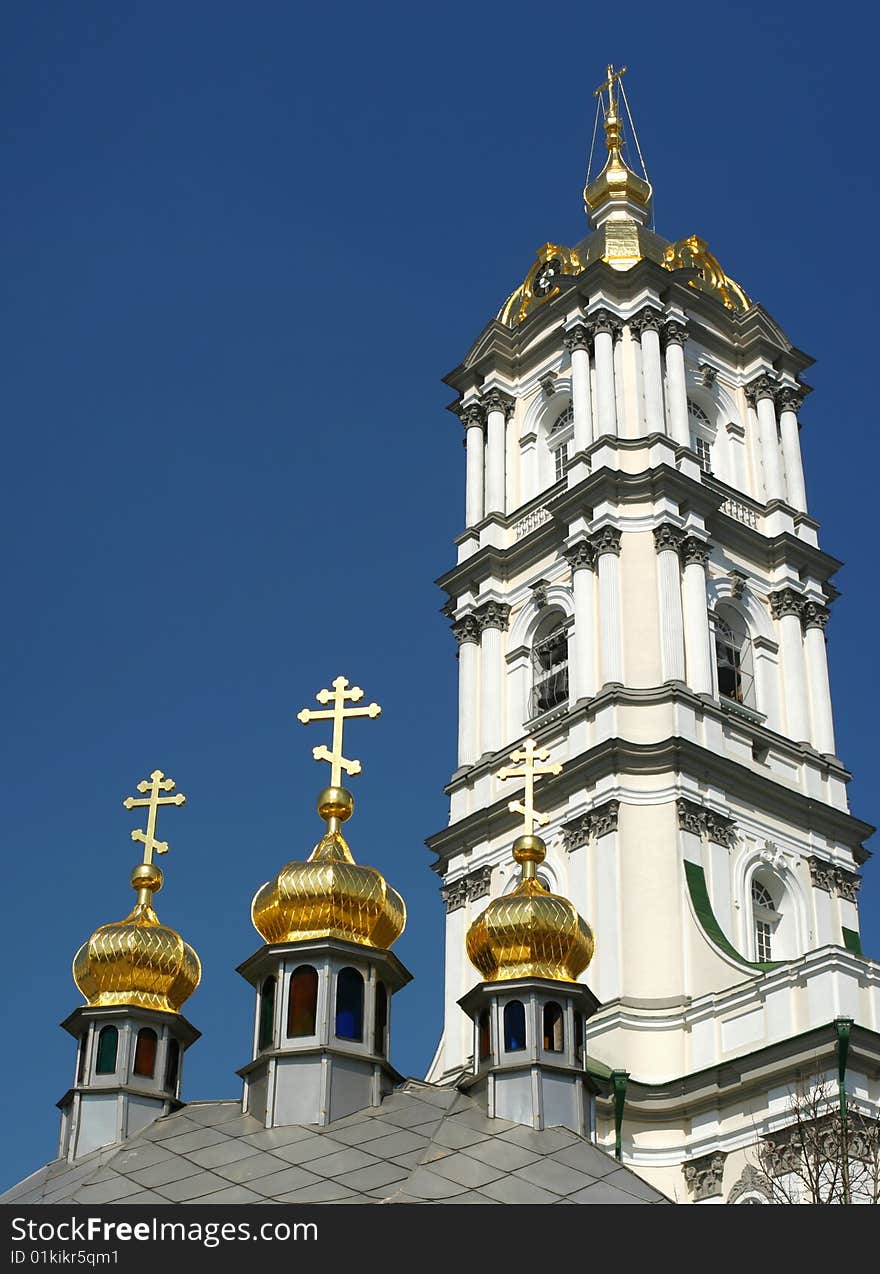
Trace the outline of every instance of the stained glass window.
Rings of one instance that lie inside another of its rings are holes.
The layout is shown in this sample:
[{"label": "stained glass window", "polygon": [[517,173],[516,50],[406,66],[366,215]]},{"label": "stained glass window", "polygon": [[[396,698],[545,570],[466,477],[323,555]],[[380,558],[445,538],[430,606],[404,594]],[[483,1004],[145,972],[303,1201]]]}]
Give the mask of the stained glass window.
[{"label": "stained glass window", "polygon": [[112,1025],[106,1025],[101,1029],[98,1040],[95,1070],[95,1074],[112,1074],[116,1073],[118,1041],[118,1032],[116,1027]]},{"label": "stained glass window", "polygon": [[364,987],[363,977],[356,969],[348,967],[342,969],[337,977],[335,1028],[335,1033],[338,1038],[359,1041],[363,1040],[363,1021]]},{"label": "stained glass window", "polygon": [[152,1078],[154,1074],[158,1038],[156,1032],[150,1028],[143,1028],[138,1031],[135,1051],[134,1068],[134,1074]]},{"label": "stained glass window", "polygon": [[287,1034],[289,1038],[309,1037],[315,1035],[319,980],[317,971],[311,966],[306,965],[297,967],[291,976],[288,1001]]},{"label": "stained glass window", "polygon": [[505,1005],[503,1017],[504,1025],[504,1046],[506,1052],[520,1051],[526,1049],[526,1032],[525,1011],[523,1003],[517,1000],[512,1000]]}]

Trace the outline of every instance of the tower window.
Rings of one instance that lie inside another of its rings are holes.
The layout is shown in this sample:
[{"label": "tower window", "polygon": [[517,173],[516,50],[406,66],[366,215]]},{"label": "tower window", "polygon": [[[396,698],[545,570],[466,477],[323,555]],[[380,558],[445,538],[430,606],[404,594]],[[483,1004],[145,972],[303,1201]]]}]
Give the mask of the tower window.
[{"label": "tower window", "polygon": [[179,1069],[180,1051],[180,1045],[176,1039],[171,1039],[168,1044],[165,1079],[165,1089],[176,1094]]},{"label": "tower window", "polygon": [[567,704],[569,695],[568,645],[567,627],[564,620],[557,615],[552,617],[547,625],[542,625],[532,650],[532,667],[533,681],[529,716],[534,717],[557,706]]},{"label": "tower window", "polygon": [[316,1020],[319,979],[317,971],[311,966],[298,966],[291,976],[288,1000],[287,1033],[288,1038],[297,1038],[313,1036],[316,1030]]},{"label": "tower window", "polygon": [[564,1021],[562,1007],[557,1002],[548,1002],[543,1008],[543,1046],[545,1051],[559,1053],[564,1052]]},{"label": "tower window", "polygon": [[584,1018],[582,1012],[576,1011],[574,1015],[575,1021],[575,1054],[578,1061],[582,1061],[584,1054]]},{"label": "tower window", "polygon": [[715,612],[715,648],[718,689],[721,696],[747,706],[755,707],[754,683],[751,642],[745,622],[736,610],[726,605],[720,605]]},{"label": "tower window", "polygon": [[385,1056],[387,1049],[388,997],[385,982],[379,981],[376,988],[374,1031],[374,1052],[380,1056]]},{"label": "tower window", "polygon": [[490,1057],[491,1053],[491,1038],[490,1015],[488,1009],[484,1009],[479,1013],[478,1024],[478,1054],[480,1062],[484,1061]]},{"label": "tower window", "polygon": [[512,1000],[505,1005],[503,1017],[504,1029],[504,1047],[506,1052],[523,1051],[526,1047],[526,1032],[525,1011],[523,1003],[517,1000]]},{"label": "tower window", "polygon": [[81,1084],[84,1082],[86,1065],[88,1041],[89,1037],[88,1030],[79,1037],[78,1057],[77,1062],[76,1084]]},{"label": "tower window", "polygon": [[134,1063],[134,1074],[150,1078],[154,1076],[158,1038],[156,1032],[150,1028],[143,1028],[138,1031],[136,1043]]},{"label": "tower window", "polygon": [[715,432],[705,411],[688,398],[688,407],[691,448],[696,453],[701,470],[707,474],[712,474],[712,459],[711,455]]},{"label": "tower window", "polygon": [[772,939],[774,930],[779,919],[779,914],[775,908],[774,901],[768,889],[760,881],[753,879],[751,887],[755,942],[755,957],[757,961],[763,963],[772,961]]},{"label": "tower window", "polygon": [[711,443],[704,437],[700,435],[695,435],[693,439],[693,448],[697,455],[700,467],[704,473],[711,474],[712,470],[711,461]]},{"label": "tower window", "polygon": [[263,983],[260,1000],[260,1010],[258,1044],[258,1049],[262,1050],[271,1047],[274,1039],[274,1025],[276,980],[274,976],[269,976]]},{"label": "tower window", "polygon": [[337,980],[335,1026],[335,1033],[338,1038],[359,1041],[363,1040],[364,982],[359,970],[348,967],[340,971]]},{"label": "tower window", "polygon": [[573,408],[569,405],[556,419],[550,431],[548,438],[548,446],[554,462],[554,481],[561,481],[565,475],[566,466],[570,457],[573,438]]},{"label": "tower window", "polygon": [[118,1033],[116,1026],[106,1024],[99,1033],[96,1058],[95,1073],[99,1075],[104,1074],[115,1074],[117,1065]]}]

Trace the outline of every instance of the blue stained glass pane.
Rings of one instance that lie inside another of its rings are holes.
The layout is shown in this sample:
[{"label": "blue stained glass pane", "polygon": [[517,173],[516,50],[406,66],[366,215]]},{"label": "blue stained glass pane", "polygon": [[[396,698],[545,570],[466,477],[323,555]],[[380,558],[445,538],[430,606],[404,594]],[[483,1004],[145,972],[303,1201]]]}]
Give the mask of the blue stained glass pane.
[{"label": "blue stained glass pane", "polygon": [[526,1030],[524,1005],[519,1000],[508,1002],[504,1009],[504,1043],[505,1051],[509,1052],[525,1050],[526,1045]]},{"label": "blue stained glass pane", "polygon": [[338,1038],[359,1041],[363,1039],[363,1020],[364,984],[362,976],[355,968],[345,968],[340,971],[337,981],[335,1027],[335,1033]]}]

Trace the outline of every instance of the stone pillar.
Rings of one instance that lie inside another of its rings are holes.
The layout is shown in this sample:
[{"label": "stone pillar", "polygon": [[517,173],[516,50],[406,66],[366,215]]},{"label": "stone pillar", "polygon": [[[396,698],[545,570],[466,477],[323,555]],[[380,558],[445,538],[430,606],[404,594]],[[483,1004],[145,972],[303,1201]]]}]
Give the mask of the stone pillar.
[{"label": "stone pillar", "polygon": [[775,384],[768,375],[762,375],[746,387],[747,399],[755,406],[758,422],[758,429],[763,470],[765,498],[767,502],[785,499],[785,490],[780,459],[780,453],[774,400]]},{"label": "stone pillar", "polygon": [[685,680],[684,622],[682,604],[680,553],[685,537],[680,529],[668,522],[654,528],[654,540],[657,553],[661,639],[661,655],[663,680]]},{"label": "stone pillar", "polygon": [[632,331],[640,339],[646,429],[648,434],[666,432],[663,399],[663,386],[660,341],[660,330],[664,322],[662,312],[652,307],[646,307],[628,322]]},{"label": "stone pillar", "polygon": [[572,570],[572,586],[574,606],[574,624],[572,638],[570,642],[570,700],[572,705],[583,699],[591,698],[596,694],[595,675],[595,625],[594,582],[595,552],[593,546],[587,541],[582,540],[564,550],[564,556]]},{"label": "stone pillar", "polygon": [[513,399],[496,389],[491,389],[483,395],[482,403],[487,415],[486,476],[485,499],[485,516],[495,513],[504,514],[506,510],[505,475],[506,433],[506,420],[513,409]]},{"label": "stone pillar", "polygon": [[605,527],[591,538],[591,544],[597,560],[599,589],[600,665],[600,684],[605,685],[612,683],[622,683],[624,679],[620,586],[620,560],[621,532],[614,527]]},{"label": "stone pillar", "polygon": [[484,513],[484,425],[485,415],[483,407],[478,402],[470,402],[461,409],[460,415],[466,431],[466,528],[470,529],[482,521]]},{"label": "stone pillar", "polygon": [[712,693],[712,682],[706,580],[706,568],[710,547],[707,542],[690,534],[683,539],[680,551],[683,567],[682,588],[684,639],[687,675],[687,684],[697,693]]},{"label": "stone pillar", "polygon": [[504,671],[502,633],[507,629],[511,606],[489,600],[475,611],[475,617],[480,629],[480,671],[481,691],[480,714],[480,747],[483,754],[497,752],[502,745],[504,721],[503,706]]},{"label": "stone pillar", "polygon": [[817,751],[834,755],[835,747],[832,708],[828,673],[826,644],[824,632],[829,615],[828,608],[818,603],[808,601],[804,605],[801,617],[804,634],[804,649],[807,679],[808,677],[812,728],[812,742]]},{"label": "stone pillar", "polygon": [[684,325],[676,321],[667,321],[663,327],[662,332],[665,350],[670,431],[673,439],[680,446],[690,447],[690,437],[684,356],[684,344],[687,338],[687,333]]},{"label": "stone pillar", "polygon": [[614,340],[620,335],[621,323],[607,310],[601,309],[591,316],[594,339],[594,349],[596,369],[597,423],[597,436],[615,436],[617,431],[614,365]]},{"label": "stone pillar", "polygon": [[459,647],[458,750],[458,767],[471,766],[479,756],[479,701],[478,697],[479,683],[479,659],[480,627],[474,615],[469,614],[453,622],[452,629]]},{"label": "stone pillar", "polygon": [[798,512],[807,513],[806,495],[797,414],[804,395],[797,389],[785,386],[776,393],[776,404],[779,416],[782,450],[785,463],[788,503]]},{"label": "stone pillar", "polygon": [[571,361],[571,385],[574,432],[573,450],[575,454],[585,450],[593,441],[593,426],[590,381],[590,331],[586,325],[579,323],[564,334],[564,348],[569,353]]},{"label": "stone pillar", "polygon": [[806,669],[801,621],[805,598],[791,588],[785,587],[770,595],[771,612],[779,627],[784,696],[785,716],[789,737],[797,742],[810,742]]}]

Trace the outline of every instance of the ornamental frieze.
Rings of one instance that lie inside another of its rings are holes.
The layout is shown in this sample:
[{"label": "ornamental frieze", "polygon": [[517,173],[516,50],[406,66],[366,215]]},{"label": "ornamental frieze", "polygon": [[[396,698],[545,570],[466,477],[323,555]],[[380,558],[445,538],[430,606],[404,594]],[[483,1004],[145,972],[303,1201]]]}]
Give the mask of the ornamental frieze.
[{"label": "ornamental frieze", "polygon": [[676,802],[679,828],[701,838],[705,835],[709,840],[726,848],[734,847],[736,840],[736,825],[734,820],[684,798],[679,798]]},{"label": "ornamental frieze", "polygon": [[693,1160],[682,1165],[682,1170],[687,1187],[695,1202],[721,1195],[724,1165],[727,1157],[725,1152],[717,1151]]},{"label": "ornamental frieze", "polygon": [[815,887],[837,895],[845,900],[855,903],[858,890],[861,884],[861,878],[858,874],[836,866],[828,861],[814,855],[807,859],[810,872],[811,884]]},{"label": "ornamental frieze", "polygon": [[618,830],[619,800],[612,799],[563,825],[562,831],[563,844],[566,851],[570,853],[586,845],[593,836],[598,838]]},{"label": "ornamental frieze", "polygon": [[467,903],[489,895],[491,882],[491,866],[487,864],[466,876],[462,876],[446,885],[442,886],[440,891],[448,913],[461,908]]}]

